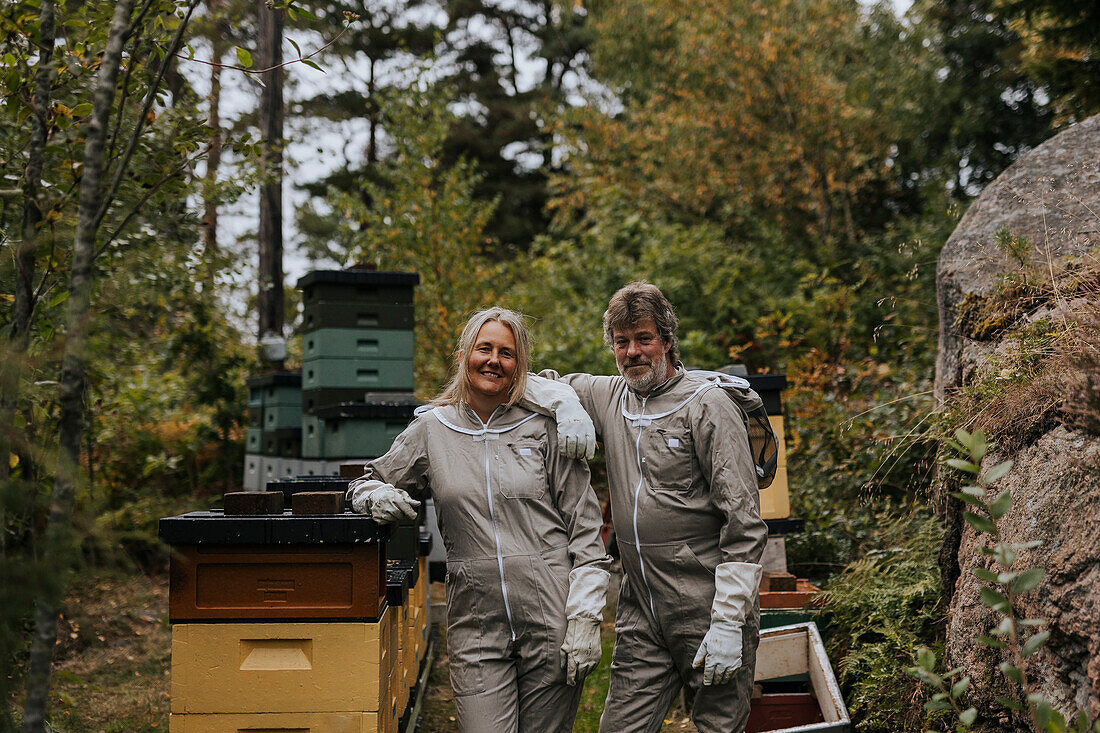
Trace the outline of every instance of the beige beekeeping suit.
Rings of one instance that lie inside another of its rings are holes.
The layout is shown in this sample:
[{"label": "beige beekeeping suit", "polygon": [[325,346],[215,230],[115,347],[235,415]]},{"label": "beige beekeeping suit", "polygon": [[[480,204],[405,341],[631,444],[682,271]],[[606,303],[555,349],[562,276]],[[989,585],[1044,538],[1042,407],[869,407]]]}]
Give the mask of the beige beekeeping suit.
[{"label": "beige beekeeping suit", "polygon": [[359,492],[369,491],[383,481],[418,498],[429,494],[434,500],[447,559],[448,646],[451,678],[460,728],[470,733],[568,731],[572,728],[582,687],[566,685],[560,653],[568,618],[601,618],[609,565],[600,537],[601,515],[585,462],[560,456],[553,420],[517,407],[500,407],[485,424],[471,409],[447,406],[423,411],[396,440],[387,455],[369,462],[365,475],[350,485],[348,496],[354,506]]},{"label": "beige beekeeping suit", "polygon": [[742,667],[726,685],[702,685],[703,671],[691,665],[712,622],[716,566],[725,563],[758,563],[768,535],[760,514],[755,468],[742,415],[733,400],[718,385],[679,367],[671,378],[644,398],[631,390],[621,376],[565,375],[546,370],[541,376],[562,380],[575,389],[604,444],[616,537],[625,572],[616,617],[616,638],[608,697],[599,729],[605,733],[658,732],[674,695],[686,684],[695,692],[693,722],[702,733],[732,733],[743,729],[747,720],[759,634],[759,606],[754,587],[743,627]]}]

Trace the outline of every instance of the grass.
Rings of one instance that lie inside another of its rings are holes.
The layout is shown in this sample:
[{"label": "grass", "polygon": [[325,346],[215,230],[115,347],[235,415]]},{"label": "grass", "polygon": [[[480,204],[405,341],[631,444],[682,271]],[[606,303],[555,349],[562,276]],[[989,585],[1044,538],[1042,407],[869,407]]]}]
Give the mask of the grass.
[{"label": "grass", "polygon": [[[149,733],[168,730],[170,638],[167,610],[167,577],[121,574],[109,572],[79,582],[68,595],[60,621],[50,695],[49,723],[56,731],[68,733]],[[11,701],[19,720],[22,708],[22,698]]]}]

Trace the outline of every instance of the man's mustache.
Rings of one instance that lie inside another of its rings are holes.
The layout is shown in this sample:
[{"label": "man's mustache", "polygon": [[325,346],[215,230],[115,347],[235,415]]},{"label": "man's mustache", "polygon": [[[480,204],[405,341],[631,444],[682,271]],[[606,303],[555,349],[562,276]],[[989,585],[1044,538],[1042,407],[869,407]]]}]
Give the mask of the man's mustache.
[{"label": "man's mustache", "polygon": [[635,359],[633,360],[627,360],[624,364],[625,367],[629,367],[647,365],[651,365],[651,361],[644,359]]}]

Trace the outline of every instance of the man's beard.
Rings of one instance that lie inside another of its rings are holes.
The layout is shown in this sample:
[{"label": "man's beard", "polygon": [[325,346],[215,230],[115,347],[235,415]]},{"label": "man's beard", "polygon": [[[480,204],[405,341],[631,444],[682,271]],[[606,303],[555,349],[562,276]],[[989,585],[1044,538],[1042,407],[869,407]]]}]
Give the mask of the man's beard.
[{"label": "man's beard", "polygon": [[620,366],[620,371],[630,388],[643,395],[647,394],[666,380],[667,376],[664,362],[659,362],[656,364],[650,364],[648,370],[640,376],[636,377],[629,376],[626,370],[631,366],[638,366],[638,364],[632,365]]}]

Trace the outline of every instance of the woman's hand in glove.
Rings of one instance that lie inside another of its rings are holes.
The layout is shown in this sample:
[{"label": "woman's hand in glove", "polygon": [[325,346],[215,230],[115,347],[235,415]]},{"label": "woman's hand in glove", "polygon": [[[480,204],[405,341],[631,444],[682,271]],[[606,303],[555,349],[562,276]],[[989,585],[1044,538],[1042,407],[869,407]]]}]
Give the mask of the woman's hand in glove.
[{"label": "woman's hand in glove", "polygon": [[583,682],[584,678],[599,664],[602,654],[600,635],[600,621],[586,618],[575,618],[567,621],[566,632],[564,642],[560,649],[562,667],[566,670],[565,680],[568,685],[574,686]]}]

